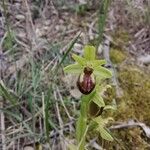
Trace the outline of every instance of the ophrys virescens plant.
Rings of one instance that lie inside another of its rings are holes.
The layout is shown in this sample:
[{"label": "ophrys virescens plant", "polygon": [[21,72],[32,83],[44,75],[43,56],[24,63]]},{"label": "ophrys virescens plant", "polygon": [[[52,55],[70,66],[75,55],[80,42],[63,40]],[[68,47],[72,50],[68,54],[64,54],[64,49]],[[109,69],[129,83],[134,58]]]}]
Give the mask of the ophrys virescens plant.
[{"label": "ophrys virescens plant", "polygon": [[102,112],[107,110],[108,109],[114,109],[114,107],[109,105],[105,105],[102,95],[105,90],[108,86],[109,85],[105,86],[102,84],[102,80],[113,77],[111,71],[104,67],[102,67],[106,64],[106,60],[100,60],[96,58],[96,52],[95,47],[87,45],[84,48],[84,52],[83,57],[79,56],[80,55],[73,54],[72,57],[76,62],[77,63],[69,65],[63,69],[67,73],[72,73],[78,75],[77,86],[79,90],[83,95],[82,94],[81,100],[80,115],[77,122],[76,129],[77,144],[76,148],[80,150],[84,150],[85,143],[86,139],[86,135],[88,131],[89,127],[90,129],[94,127],[100,134],[103,139],[111,141],[113,140],[113,137],[105,127],[109,120],[113,120],[110,117],[106,118],[103,117]]}]

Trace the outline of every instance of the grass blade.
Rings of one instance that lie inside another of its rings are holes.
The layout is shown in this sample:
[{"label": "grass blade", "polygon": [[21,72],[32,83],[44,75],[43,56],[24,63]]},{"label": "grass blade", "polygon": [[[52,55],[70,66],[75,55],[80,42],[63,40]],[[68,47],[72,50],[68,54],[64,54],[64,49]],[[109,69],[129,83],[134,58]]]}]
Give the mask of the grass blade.
[{"label": "grass blade", "polygon": [[13,105],[17,103],[18,99],[17,95],[12,91],[7,88],[4,84],[2,80],[0,80],[0,96],[2,96],[7,100],[9,100],[12,105],[13,103]]},{"label": "grass blade", "polygon": [[72,41],[69,47],[61,60],[56,69],[54,74],[56,75],[58,71],[59,68],[64,61],[67,56],[72,49],[74,45],[78,39],[81,33],[81,31]]},{"label": "grass blade", "polygon": [[110,4],[110,0],[102,0],[101,4],[100,2],[100,7],[98,17],[98,23],[99,37],[97,45],[98,48],[99,43],[103,42],[102,41],[104,29],[106,21],[107,14],[109,5]]}]

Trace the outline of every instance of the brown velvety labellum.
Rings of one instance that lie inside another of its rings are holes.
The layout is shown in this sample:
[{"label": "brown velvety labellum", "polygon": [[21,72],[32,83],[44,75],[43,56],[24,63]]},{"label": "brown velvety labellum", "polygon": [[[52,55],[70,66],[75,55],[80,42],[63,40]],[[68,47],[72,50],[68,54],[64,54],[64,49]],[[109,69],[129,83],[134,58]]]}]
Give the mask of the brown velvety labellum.
[{"label": "brown velvety labellum", "polygon": [[79,87],[80,92],[86,95],[92,92],[95,86],[95,78],[93,74],[92,75],[93,69],[87,67],[84,69],[84,73],[79,76],[77,83],[78,89]]}]

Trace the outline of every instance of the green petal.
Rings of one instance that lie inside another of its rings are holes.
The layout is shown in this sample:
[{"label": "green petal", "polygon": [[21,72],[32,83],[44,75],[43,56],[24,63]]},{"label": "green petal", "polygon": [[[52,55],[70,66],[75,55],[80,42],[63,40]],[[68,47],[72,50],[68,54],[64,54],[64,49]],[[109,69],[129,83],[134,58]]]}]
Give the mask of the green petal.
[{"label": "green petal", "polygon": [[103,67],[96,67],[94,70],[94,74],[97,76],[99,76],[103,78],[111,78],[112,76],[112,72],[109,70]]},{"label": "green petal", "polygon": [[111,135],[107,130],[102,127],[99,127],[99,131],[101,135],[102,138],[109,141],[113,141],[113,137]]},{"label": "green petal", "polygon": [[68,66],[67,66],[63,69],[66,73],[70,73],[79,74],[82,72],[82,67],[78,64],[73,64]]},{"label": "green petal", "polygon": [[102,65],[106,64],[106,60],[93,60],[92,62],[91,60],[92,65],[94,68]]},{"label": "green petal", "polygon": [[88,45],[84,47],[84,55],[85,59],[91,61],[89,60],[94,60],[95,58],[95,56],[96,50],[94,46],[90,46]]},{"label": "green petal", "polygon": [[98,94],[95,94],[92,100],[94,100],[92,101],[100,107],[104,107],[105,105],[103,98]]},{"label": "green petal", "polygon": [[85,65],[86,63],[86,62],[85,58],[82,57],[75,54],[72,55],[72,56],[74,60],[80,64],[81,65]]},{"label": "green petal", "polygon": [[109,110],[107,109],[116,110],[117,109],[116,106],[110,105],[106,105],[104,108],[104,110]]},{"label": "green petal", "polygon": [[99,126],[100,127],[105,127],[105,126],[109,121],[113,121],[113,118],[111,117],[105,118],[105,119],[100,116],[97,117],[93,119]]}]

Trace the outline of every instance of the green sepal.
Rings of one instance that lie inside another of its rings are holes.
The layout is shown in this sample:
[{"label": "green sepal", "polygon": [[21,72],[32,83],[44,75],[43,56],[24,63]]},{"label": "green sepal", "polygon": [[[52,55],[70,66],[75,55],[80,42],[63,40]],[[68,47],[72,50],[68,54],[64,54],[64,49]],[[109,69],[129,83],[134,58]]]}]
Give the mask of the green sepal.
[{"label": "green sepal", "polygon": [[95,60],[95,56],[96,50],[94,46],[92,46],[86,45],[84,48],[84,58],[89,61],[91,60]]},{"label": "green sepal", "polygon": [[111,78],[112,76],[112,72],[109,70],[105,68],[100,66],[101,67],[97,67],[95,68],[93,73],[95,73],[93,74],[102,78]]},{"label": "green sepal", "polygon": [[111,110],[109,109],[113,110],[116,110],[117,109],[115,105],[106,105],[104,108],[104,110]]},{"label": "green sepal", "polygon": [[96,93],[93,98],[92,101],[100,107],[104,107],[105,105],[103,98],[99,95],[101,94]]},{"label": "green sepal", "polygon": [[80,74],[81,73],[83,69],[82,68],[79,64],[74,64],[66,66],[63,70],[65,71],[63,72],[69,73]]},{"label": "green sepal", "polygon": [[86,62],[85,58],[82,57],[75,54],[73,54],[72,57],[79,65],[83,66],[87,63]]},{"label": "green sepal", "polygon": [[99,127],[98,130],[99,131],[102,138],[109,141],[113,141],[114,140],[110,133],[104,128],[103,127]]},{"label": "green sepal", "polygon": [[93,68],[98,67],[102,65],[106,64],[106,60],[94,60],[92,61],[91,62],[91,63],[93,67]]},{"label": "green sepal", "polygon": [[93,119],[97,124],[97,129],[96,129],[100,134],[102,138],[109,141],[113,141],[113,138],[109,132],[108,130],[107,132],[107,129],[105,127],[107,123],[111,120],[113,120],[111,117],[104,119],[100,116],[97,117]]}]

